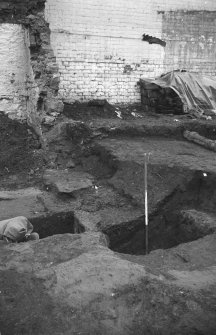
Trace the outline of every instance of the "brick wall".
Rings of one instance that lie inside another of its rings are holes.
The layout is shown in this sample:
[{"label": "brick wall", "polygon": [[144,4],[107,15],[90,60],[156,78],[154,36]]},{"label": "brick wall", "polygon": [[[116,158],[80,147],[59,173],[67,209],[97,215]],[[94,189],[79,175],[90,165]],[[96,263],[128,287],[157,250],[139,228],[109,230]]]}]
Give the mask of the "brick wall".
[{"label": "brick wall", "polygon": [[50,45],[50,31],[44,16],[45,0],[1,0],[0,3],[0,110],[8,114],[12,117],[25,118],[31,123],[41,122],[48,114],[54,116],[62,110],[63,105],[58,95],[59,75],[58,68],[55,57]]},{"label": "brick wall", "polygon": [[26,82],[30,73],[30,53],[28,47],[28,37],[25,30],[21,25],[13,24],[2,24],[0,27],[0,111],[3,111],[11,117],[17,116],[21,119],[26,114],[27,110],[26,95],[27,97]]},{"label": "brick wall", "polygon": [[198,71],[201,73],[215,76],[216,74],[216,12],[200,11],[184,11],[179,10],[175,11],[170,11],[163,14],[163,26],[162,30],[163,34],[163,38],[167,40],[167,46],[165,50],[164,67],[168,70],[175,68],[184,68],[189,70]]},{"label": "brick wall", "polygon": [[[66,101],[85,101],[95,98],[106,98],[112,103],[134,103],[140,101],[140,92],[136,82],[142,77],[154,77],[166,71],[180,66],[200,70],[204,73],[215,75],[215,61],[213,57],[216,50],[214,40],[216,31],[214,22],[216,6],[216,0],[119,0],[114,0],[106,2],[102,0],[46,0],[46,20],[50,23],[51,35],[51,44],[58,62],[60,73],[60,92]],[[151,44],[142,41],[142,34],[148,34],[165,40],[168,44],[165,48],[157,44]],[[199,49],[194,53],[194,46],[197,42],[201,43]],[[199,39],[199,35],[205,36]]]}]

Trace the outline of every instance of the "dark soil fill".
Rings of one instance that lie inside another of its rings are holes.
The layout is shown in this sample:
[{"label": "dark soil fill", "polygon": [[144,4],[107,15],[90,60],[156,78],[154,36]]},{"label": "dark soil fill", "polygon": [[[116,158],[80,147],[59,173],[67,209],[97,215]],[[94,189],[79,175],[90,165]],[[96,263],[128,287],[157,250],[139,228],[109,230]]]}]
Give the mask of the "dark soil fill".
[{"label": "dark soil fill", "polygon": [[64,213],[60,213],[31,219],[31,223],[32,223],[34,227],[34,231],[38,233],[41,239],[52,235],[69,233],[71,234],[84,232],[84,229],[76,223],[74,221],[74,216],[73,212],[68,212]]},{"label": "dark soil fill", "polygon": [[86,103],[82,103],[76,102],[72,104],[64,102],[64,109],[63,113],[66,117],[71,118],[75,120],[87,120],[93,118],[99,118],[114,119],[118,118],[118,112],[122,113],[121,114],[121,118],[127,120],[134,119],[131,112],[135,110],[142,114],[143,112],[142,107],[136,104],[130,106],[130,108],[122,106],[116,106],[112,105],[105,100],[93,100]]},{"label": "dark soil fill", "polygon": [[[167,203],[149,218],[148,240],[149,246],[149,251],[159,249],[166,249],[171,248],[180,244],[192,241],[212,233],[216,231],[216,210],[215,206],[216,196],[216,176],[201,172],[197,172],[191,182],[187,185],[185,185],[185,189],[178,190]],[[145,254],[146,250],[145,240],[146,234],[144,225],[145,223],[143,218],[143,227],[131,234],[130,239],[121,243],[113,245],[111,240],[111,246],[112,250],[122,253],[131,254]]]},{"label": "dark soil fill", "polygon": [[11,173],[19,173],[20,171],[27,170],[33,165],[33,150],[37,144],[36,142],[29,133],[27,129],[27,126],[15,120],[11,120],[6,116],[0,113],[0,174]]}]

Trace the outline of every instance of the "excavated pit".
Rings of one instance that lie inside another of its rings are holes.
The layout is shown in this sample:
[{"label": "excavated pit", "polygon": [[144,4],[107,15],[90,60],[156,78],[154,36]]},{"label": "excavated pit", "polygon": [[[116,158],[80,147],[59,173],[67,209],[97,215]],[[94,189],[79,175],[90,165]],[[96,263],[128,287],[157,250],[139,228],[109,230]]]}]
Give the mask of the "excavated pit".
[{"label": "excavated pit", "polygon": [[[195,171],[186,170],[182,170],[181,173],[188,174],[188,178],[186,178],[184,184],[179,177],[179,184],[173,191],[170,187],[170,193],[161,201],[157,203],[156,207],[149,217],[149,251],[160,249],[167,249],[172,248],[180,244],[193,241],[215,232],[216,230],[216,211],[215,207],[216,197],[216,174],[199,170]],[[145,218],[142,214],[132,221],[125,220],[121,222],[121,218],[113,216],[113,226],[103,227],[102,232],[108,235],[110,242],[109,246],[111,250],[121,253],[140,255],[145,254],[146,250],[145,241]],[[112,167],[112,174],[114,176],[119,167],[116,162],[110,154],[107,157],[107,152],[99,152],[99,159],[106,166]],[[151,192],[158,192],[158,184],[154,182],[155,178],[150,178],[153,183],[151,186]],[[173,173],[178,179],[179,170],[171,169],[166,169],[167,174]],[[103,171],[98,178],[107,180],[110,186],[110,176],[103,176]],[[141,203],[137,204],[135,200],[134,205],[134,212],[138,207],[143,213],[144,205],[141,209]],[[112,181],[115,192],[121,192],[115,184],[115,181]],[[128,182],[138,182],[133,180],[129,173],[128,178]],[[124,163],[124,171],[127,171],[127,166]],[[128,168],[131,172],[134,166]],[[132,203],[132,198],[126,199]],[[161,183],[160,189],[161,191],[163,186]],[[155,169],[157,173],[158,165]],[[117,203],[115,208],[119,208]],[[125,210],[124,205],[121,209]],[[122,195],[127,197],[123,192]],[[94,175],[95,173],[95,165],[94,167]],[[96,149],[96,156],[98,154]]]},{"label": "excavated pit", "polygon": [[[177,189],[161,209],[159,205],[157,211],[150,215],[149,220],[148,240],[149,242],[149,251],[160,249],[168,249],[176,246],[182,243],[193,241],[215,232],[216,230],[216,213],[215,209],[216,193],[216,176],[212,174],[208,174],[201,171],[195,173],[194,178],[184,187],[186,188]],[[112,240],[112,231],[109,235],[110,241],[110,248],[114,251],[121,253],[140,255],[145,254],[146,250],[145,239],[145,221],[143,216],[142,224],[138,223],[136,231],[132,231],[129,238],[120,241]]]},{"label": "excavated pit", "polygon": [[45,238],[49,236],[60,234],[70,233],[71,234],[82,233],[84,232],[84,228],[75,221],[73,212],[63,212],[65,213],[61,213],[35,218],[33,218],[30,220],[34,227],[34,231],[38,233],[41,239]]}]

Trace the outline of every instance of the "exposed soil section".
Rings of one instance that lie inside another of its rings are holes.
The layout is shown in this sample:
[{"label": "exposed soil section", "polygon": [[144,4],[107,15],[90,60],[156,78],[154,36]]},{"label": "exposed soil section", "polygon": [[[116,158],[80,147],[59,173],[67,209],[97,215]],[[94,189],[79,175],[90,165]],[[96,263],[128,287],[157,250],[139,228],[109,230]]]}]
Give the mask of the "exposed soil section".
[{"label": "exposed soil section", "polygon": [[40,171],[44,164],[42,154],[39,149],[40,145],[37,139],[33,135],[26,125],[22,124],[15,120],[10,119],[2,113],[0,113],[0,165],[1,187],[5,184],[5,187],[9,188],[14,187],[31,184],[33,183],[33,175],[36,176]]},{"label": "exposed soil section", "polygon": [[[195,240],[216,231],[216,215],[214,206],[215,200],[215,185],[215,176],[211,176],[204,177],[202,173],[198,173],[188,184],[185,185],[184,189],[180,188],[176,190],[162,207],[150,216],[149,225],[149,248],[150,250],[171,248],[179,244]],[[130,241],[116,247],[116,251],[133,254],[145,254],[145,230],[144,226],[132,236],[130,236]]]},{"label": "exposed soil section", "polygon": [[45,238],[46,237],[54,235],[61,234],[71,233],[71,234],[75,233],[74,216],[73,212],[65,212],[67,213],[62,212],[62,213],[50,215],[50,216],[47,215],[43,217],[39,217],[34,219],[31,219],[31,223],[32,223],[34,227],[34,231],[38,232],[41,239]]},{"label": "exposed soil section", "polygon": [[[36,158],[42,156],[43,151],[36,147],[37,142],[25,126],[2,117],[1,129],[0,186],[0,220],[23,214],[34,224],[34,230],[40,234],[41,241],[8,245],[0,242],[1,254],[0,260],[1,280],[0,306],[2,334],[124,334],[215,334],[216,327],[215,294],[216,281],[215,244],[216,219],[215,204],[216,163],[215,153],[185,140],[182,135],[184,129],[195,130],[214,139],[215,121],[210,122],[190,120],[186,117],[166,116],[147,115],[132,117],[133,108],[129,108],[124,120],[120,119],[114,111],[103,119],[101,106],[86,106],[79,120],[79,107],[72,106],[68,111],[74,119],[62,116],[46,134],[49,149],[44,160]],[[151,152],[148,168],[149,220],[149,255],[145,255],[144,204],[144,153]],[[87,108],[92,109],[85,116]]]}]

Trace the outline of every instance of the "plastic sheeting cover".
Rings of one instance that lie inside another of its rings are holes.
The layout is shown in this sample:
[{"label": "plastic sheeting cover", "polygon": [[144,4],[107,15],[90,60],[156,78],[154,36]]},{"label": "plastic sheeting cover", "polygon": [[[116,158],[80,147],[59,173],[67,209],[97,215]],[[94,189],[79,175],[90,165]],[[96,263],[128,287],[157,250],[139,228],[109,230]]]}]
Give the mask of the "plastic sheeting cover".
[{"label": "plastic sheeting cover", "polygon": [[206,115],[216,115],[216,79],[204,76],[199,75],[198,73],[176,70],[167,73],[158,78],[154,79],[141,79],[140,84],[145,86],[146,83],[150,83],[155,84],[163,88],[171,88],[178,94],[181,99],[183,103],[185,112],[187,113],[196,112],[199,116]]}]

